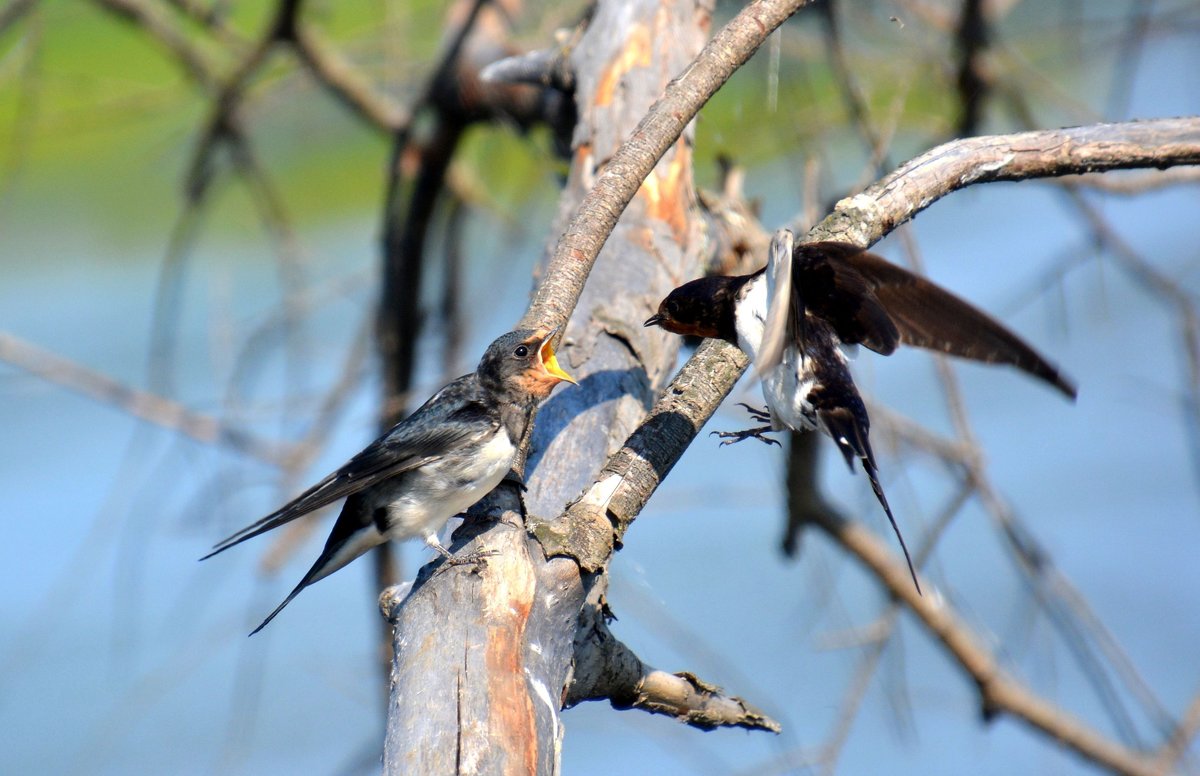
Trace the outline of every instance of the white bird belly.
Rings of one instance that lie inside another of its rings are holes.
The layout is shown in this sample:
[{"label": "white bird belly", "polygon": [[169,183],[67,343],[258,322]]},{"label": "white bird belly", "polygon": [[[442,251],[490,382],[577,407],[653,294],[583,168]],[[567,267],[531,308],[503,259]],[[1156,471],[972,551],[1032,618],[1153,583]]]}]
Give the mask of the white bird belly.
[{"label": "white bird belly", "polygon": [[[808,362],[802,359],[799,350],[793,345],[785,348],[779,363],[762,375],[762,392],[772,416],[773,426],[779,429],[786,427],[798,431],[818,429],[816,413],[808,399],[809,394],[816,384],[816,379]],[[768,306],[768,284],[762,276],[748,282],[745,296],[736,308],[735,325],[739,348],[754,361],[761,345]]]},{"label": "white bird belly", "polygon": [[384,498],[388,515],[388,538],[396,540],[434,537],[449,518],[466,510],[498,485],[511,468],[515,447],[502,427],[491,441],[470,458],[450,456],[428,464],[398,479],[394,490]]},{"label": "white bird belly", "polygon": [[789,348],[784,351],[782,361],[762,378],[762,392],[772,415],[773,425],[800,431],[817,429],[815,410],[807,397],[817,382],[811,371],[801,364],[799,355],[795,348]]},{"label": "white bird belly", "polygon": [[744,298],[740,300],[735,309],[735,327],[738,340],[738,347],[749,356],[752,362],[756,359],[763,335],[765,318],[767,307],[767,283],[760,278],[755,278],[748,282]]}]

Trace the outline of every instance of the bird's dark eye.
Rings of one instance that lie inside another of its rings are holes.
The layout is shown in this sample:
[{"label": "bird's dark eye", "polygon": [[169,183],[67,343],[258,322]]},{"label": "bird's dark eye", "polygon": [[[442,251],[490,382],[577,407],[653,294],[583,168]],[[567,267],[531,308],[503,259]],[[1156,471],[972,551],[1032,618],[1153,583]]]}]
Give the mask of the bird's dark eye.
[{"label": "bird's dark eye", "polygon": [[529,353],[528,347],[524,345],[520,345],[515,349],[514,354],[517,358],[526,358]]},{"label": "bird's dark eye", "polygon": [[680,307],[679,303],[675,300],[671,299],[666,301],[665,306],[666,312],[672,316],[676,315],[679,311]]}]

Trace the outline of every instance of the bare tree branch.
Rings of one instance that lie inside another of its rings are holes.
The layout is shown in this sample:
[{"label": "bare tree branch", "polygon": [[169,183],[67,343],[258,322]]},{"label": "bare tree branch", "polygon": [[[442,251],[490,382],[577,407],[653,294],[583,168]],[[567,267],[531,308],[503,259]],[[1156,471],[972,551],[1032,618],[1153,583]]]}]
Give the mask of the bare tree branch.
[{"label": "bare tree branch", "polygon": [[198,413],[173,400],[127,386],[107,376],[26,342],[8,333],[0,332],[0,360],[22,369],[42,379],[115,407],[133,416],[207,444],[221,444],[275,466],[285,466],[291,452],[286,447],[265,441],[239,429],[225,425],[218,419]]},{"label": "bare tree branch", "polygon": [[[850,692],[844,697],[837,721],[830,737],[822,748],[820,760],[825,774],[832,774],[849,735],[857,710],[865,696],[871,680],[894,633],[903,608],[900,602],[891,600],[879,618],[877,627],[873,629],[871,642],[860,657]],[[914,565],[923,571],[929,558],[945,531],[972,495],[974,489],[965,483],[951,497],[946,506],[922,538],[914,554]],[[843,519],[835,515],[834,520]]]},{"label": "bare tree branch", "polygon": [[949,142],[913,159],[861,193],[839,202],[834,213],[818,226],[818,235],[833,235],[866,247],[949,193],[975,183],[1023,180],[1111,170],[1200,164],[1200,117],[1106,124],[979,137]]},{"label": "bare tree branch", "polygon": [[1168,739],[1158,753],[1158,761],[1160,772],[1165,773],[1171,771],[1187,754],[1189,748],[1200,730],[1200,693],[1196,693],[1192,699],[1177,725]]},{"label": "bare tree branch", "polygon": [[1200,302],[1181,284],[1157,269],[1102,218],[1100,212],[1083,197],[1076,187],[1068,186],[1065,192],[1073,206],[1078,210],[1099,242],[1108,248],[1133,281],[1151,293],[1167,307],[1173,308],[1179,331],[1179,343],[1184,365],[1180,393],[1186,411],[1184,417],[1189,422],[1188,435],[1191,449],[1193,480],[1200,489]]},{"label": "bare tree branch", "polygon": [[991,35],[984,0],[963,0],[955,38],[958,60],[958,75],[957,82],[959,103],[961,112],[958,118],[956,134],[960,136],[976,135],[983,116],[983,110],[991,83],[986,68],[987,49]]},{"label": "bare tree branch", "polygon": [[910,609],[977,686],[985,719],[1000,713],[1008,713],[1037,731],[1061,743],[1087,760],[1119,773],[1146,776],[1160,773],[1152,759],[1112,741],[1063,709],[1046,701],[1003,670],[995,658],[940,595],[920,596],[913,587],[904,564],[897,561],[883,543],[865,528],[853,522],[826,518],[818,524],[847,551],[869,569],[891,595],[902,601]]},{"label": "bare tree branch", "polygon": [[205,4],[197,0],[166,0],[167,3],[175,7],[182,15],[195,22],[211,33],[225,45],[233,48],[245,46],[246,42],[231,26],[223,3],[218,0]]},{"label": "bare tree branch", "polygon": [[615,709],[637,709],[671,716],[688,725],[706,730],[722,727],[738,727],[779,732],[779,724],[739,698],[725,695],[720,688],[704,682],[689,672],[671,674],[648,666],[610,632],[600,609],[587,607],[581,617],[580,632],[577,636],[572,681],[567,690],[564,709],[589,700],[609,700]]},{"label": "bare tree branch", "polygon": [[294,49],[302,62],[317,82],[344,105],[374,128],[386,131],[394,131],[407,124],[411,117],[410,113],[379,90],[310,24],[300,22],[295,29]]}]

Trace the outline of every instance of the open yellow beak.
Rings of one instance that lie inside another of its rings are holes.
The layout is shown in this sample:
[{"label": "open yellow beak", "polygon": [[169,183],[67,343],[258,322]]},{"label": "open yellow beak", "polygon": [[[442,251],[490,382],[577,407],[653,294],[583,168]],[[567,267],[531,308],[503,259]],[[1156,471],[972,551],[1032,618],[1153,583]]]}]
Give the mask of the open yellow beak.
[{"label": "open yellow beak", "polygon": [[549,375],[560,380],[569,382],[577,385],[577,382],[559,366],[552,345],[552,341],[557,329],[553,329],[545,338],[539,348],[539,357],[544,371]]}]

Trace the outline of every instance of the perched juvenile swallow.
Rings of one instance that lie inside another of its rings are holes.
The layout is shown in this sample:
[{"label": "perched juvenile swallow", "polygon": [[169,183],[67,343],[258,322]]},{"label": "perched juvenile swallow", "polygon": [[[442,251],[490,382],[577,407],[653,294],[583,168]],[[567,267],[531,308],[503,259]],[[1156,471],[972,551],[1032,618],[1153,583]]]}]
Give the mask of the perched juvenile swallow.
[{"label": "perched juvenile swallow", "polygon": [[858,458],[898,538],[918,591],[919,584],[906,546],[880,484],[875,459],[868,440],[869,419],[840,346],[860,344],[883,355],[891,354],[901,342],[979,361],[1013,365],[1050,384],[1074,400],[1077,389],[1056,368],[996,320],[939,286],[856,246],[835,241],[795,245],[792,233],[783,229],[773,238],[767,267],[749,275],[700,278],[676,288],[661,303],[656,314],[645,322],[678,334],[720,338],[734,344],[751,357],[761,377],[768,413],[751,412],[770,425],[746,431],[721,434],[727,443],[761,435],[771,430],[820,430],[833,439],[850,465]]},{"label": "perched juvenile swallow", "polygon": [[331,574],[382,542],[418,537],[448,560],[452,558],[436,535],[449,518],[469,508],[500,483],[509,472],[535,408],[560,381],[575,382],[558,364],[551,344],[555,331],[518,330],[501,336],[488,347],[475,372],[450,382],[418,409],[338,469],[286,505],[220,542],[204,559],[340,499],[347,498],[320,556],[292,592],[250,635],[264,628],[302,589]]}]

